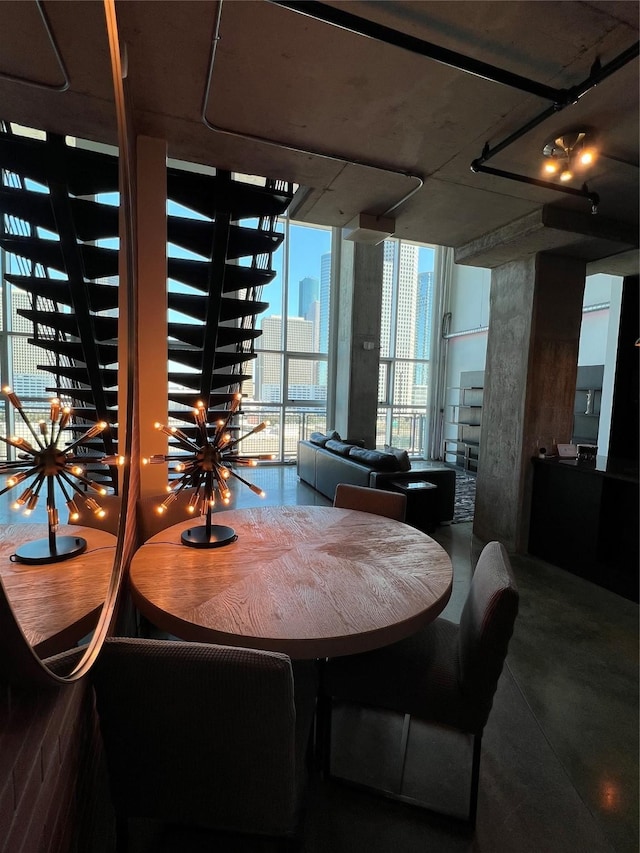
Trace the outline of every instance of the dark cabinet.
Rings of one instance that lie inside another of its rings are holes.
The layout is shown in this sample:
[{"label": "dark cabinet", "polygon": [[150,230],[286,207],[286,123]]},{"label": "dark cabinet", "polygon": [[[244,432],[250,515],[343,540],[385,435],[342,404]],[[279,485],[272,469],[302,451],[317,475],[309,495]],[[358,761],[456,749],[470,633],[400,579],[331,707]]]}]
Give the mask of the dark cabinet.
[{"label": "dark cabinet", "polygon": [[533,459],[534,466],[529,538],[529,553],[632,600],[638,601],[638,526],[639,510],[637,473],[606,466],[601,457],[598,464],[556,459]]}]

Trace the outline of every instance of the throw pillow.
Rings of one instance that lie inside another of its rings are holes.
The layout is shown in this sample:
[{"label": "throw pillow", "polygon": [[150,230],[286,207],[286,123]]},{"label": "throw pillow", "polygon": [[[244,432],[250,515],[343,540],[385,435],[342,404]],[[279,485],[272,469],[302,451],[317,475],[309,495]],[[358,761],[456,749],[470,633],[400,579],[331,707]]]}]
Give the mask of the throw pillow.
[{"label": "throw pillow", "polygon": [[327,440],[340,440],[340,435],[334,430],[333,430],[325,434],[318,432],[314,432],[309,436],[309,441],[314,444],[321,447],[325,447]]},{"label": "throw pillow", "polygon": [[394,454],[357,447],[352,447],[349,456],[358,462],[360,462],[380,471],[397,471],[397,462]]},{"label": "throw pillow", "polygon": [[402,449],[387,445],[384,445],[384,452],[391,453],[395,456],[398,463],[398,471],[405,472],[411,470],[411,463],[407,451]]},{"label": "throw pillow", "polygon": [[350,451],[354,445],[334,439],[328,439],[325,445],[325,448],[343,456],[349,456]]},{"label": "throw pillow", "polygon": [[363,448],[365,447],[365,443],[364,439],[358,439],[347,437],[344,441],[355,446]]}]

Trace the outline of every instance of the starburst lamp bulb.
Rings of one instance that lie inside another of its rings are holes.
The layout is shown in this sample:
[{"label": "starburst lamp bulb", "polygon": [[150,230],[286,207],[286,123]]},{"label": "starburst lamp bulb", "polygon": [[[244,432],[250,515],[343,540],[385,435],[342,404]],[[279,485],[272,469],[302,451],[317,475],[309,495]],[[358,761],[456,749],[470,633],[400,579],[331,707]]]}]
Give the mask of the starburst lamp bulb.
[{"label": "starburst lamp bulb", "polygon": [[[237,410],[243,395],[235,394],[225,415],[209,422],[207,406],[201,401],[197,401],[193,413],[196,429],[195,438],[189,436],[181,430],[156,422],[153,426],[171,438],[173,446],[179,453],[159,454],[142,460],[142,464],[169,462],[169,473],[178,475],[168,488],[170,495],[155,507],[158,514],[163,514],[184,488],[194,489],[186,508],[187,513],[194,514],[199,510],[205,518],[205,524],[183,531],[181,539],[184,544],[194,547],[218,547],[235,541],[237,537],[234,529],[221,525],[211,525],[211,515],[217,499],[224,505],[230,505],[231,492],[227,485],[231,478],[237,479],[261,497],[265,496],[264,490],[250,483],[234,471],[232,465],[256,465],[255,460],[238,454],[237,447],[241,441],[264,429],[269,424],[265,421],[238,438],[234,438],[230,422]],[[267,454],[258,458],[274,458]]]},{"label": "starburst lamp bulb", "polygon": [[84,552],[87,546],[86,540],[77,536],[55,536],[60,522],[55,498],[56,486],[63,492],[72,522],[79,518],[78,508],[72,496],[75,491],[99,519],[107,514],[95,500],[86,497],[85,491],[88,486],[101,494],[107,494],[105,489],[87,479],[75,453],[75,449],[105,430],[108,425],[103,421],[92,426],[82,435],[63,449],[58,446],[63,429],[67,426],[71,417],[71,409],[55,397],[49,401],[50,423],[45,420],[39,422],[36,429],[23,409],[19,399],[9,386],[5,386],[2,393],[16,410],[32,436],[32,444],[21,437],[0,437],[5,443],[20,450],[19,458],[0,465],[0,474],[8,475],[0,494],[6,493],[24,480],[30,480],[29,484],[12,505],[28,516],[36,509],[42,488],[46,485],[46,507],[48,526],[48,538],[27,543],[16,549],[14,559],[18,562],[37,564],[58,562]]}]

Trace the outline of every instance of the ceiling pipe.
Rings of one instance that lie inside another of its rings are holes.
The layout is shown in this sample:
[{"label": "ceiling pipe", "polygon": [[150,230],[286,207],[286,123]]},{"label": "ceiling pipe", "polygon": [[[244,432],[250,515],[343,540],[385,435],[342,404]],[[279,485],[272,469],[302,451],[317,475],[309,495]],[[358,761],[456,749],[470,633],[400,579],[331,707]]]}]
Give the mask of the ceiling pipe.
[{"label": "ceiling pipe", "polygon": [[555,88],[406,34],[369,20],[364,19],[338,8],[313,0],[269,0],[274,4],[360,35],[377,40],[426,57],[437,62],[484,79],[524,91],[552,102],[550,106],[492,148],[486,144],[481,156],[473,161],[470,168],[474,173],[481,172],[567,194],[583,197],[591,201],[592,213],[596,213],[599,202],[599,194],[590,192],[585,185],[579,190],[518,174],[483,166],[486,161],[512,144],[538,125],[567,107],[574,104],[601,82],[639,55],[640,42],[636,42],[604,66],[596,59],[587,78],[580,83],[569,88]]},{"label": "ceiling pipe", "polygon": [[574,104],[589,91],[639,55],[640,42],[637,42],[601,68],[598,60],[594,63],[590,74],[583,82],[566,91],[567,95],[566,99],[562,101],[556,101],[549,107],[493,147],[486,145],[480,158],[475,159],[473,164],[482,164],[500,152],[551,116]]},{"label": "ceiling pipe", "polygon": [[640,43],[636,42],[602,68],[598,59],[594,62],[590,74],[583,82],[569,88],[556,88],[435,44],[352,14],[341,9],[313,0],[269,0],[274,4],[349,31],[420,55],[460,71],[552,101],[557,110],[575,103],[596,85],[638,56]]},{"label": "ceiling pipe", "polygon": [[581,189],[577,189],[570,187],[557,185],[551,182],[483,165],[475,161],[472,165],[472,171],[476,172],[480,172],[546,189],[549,189],[584,198],[591,202],[593,215],[597,213],[600,200],[598,193],[589,191],[585,183]]},{"label": "ceiling pipe", "polygon": [[589,76],[581,83],[567,90],[567,96],[561,101],[557,101],[491,148],[487,142],[481,156],[471,163],[470,168],[475,173],[480,172],[552,190],[556,192],[584,197],[591,202],[593,215],[597,213],[599,202],[598,194],[589,191],[585,183],[580,190],[506,171],[484,166],[487,161],[522,137],[531,130],[552,116],[575,103],[597,85],[638,56],[640,43],[636,42],[604,66],[600,65],[599,58],[594,62]]},{"label": "ceiling pipe", "polygon": [[324,153],[299,147],[283,141],[244,132],[214,124],[208,118],[206,112],[212,87],[212,81],[218,42],[221,38],[220,33],[223,0],[219,0],[217,10],[208,68],[206,85],[201,110],[201,120],[206,127],[214,132],[253,142],[275,147],[295,153],[322,159],[343,165],[353,165],[360,166],[407,178],[415,182],[415,186],[395,203],[376,216],[383,217],[387,216],[402,205],[421,189],[424,184],[424,178],[420,175],[361,160],[355,160],[341,155]]},{"label": "ceiling pipe", "polygon": [[270,2],[315,19],[320,20],[356,34],[389,44],[430,59],[450,67],[493,82],[499,83],[548,100],[560,101],[568,95],[567,90],[555,88],[437,45],[352,14],[341,9],[313,0],[270,0]]},{"label": "ceiling pipe", "polygon": [[637,41],[604,66],[600,66],[600,59],[597,57],[592,66],[590,74],[582,83],[570,88],[567,94],[567,101],[566,106],[576,103],[581,97],[605,79],[623,67],[639,55],[640,49],[640,42]]}]

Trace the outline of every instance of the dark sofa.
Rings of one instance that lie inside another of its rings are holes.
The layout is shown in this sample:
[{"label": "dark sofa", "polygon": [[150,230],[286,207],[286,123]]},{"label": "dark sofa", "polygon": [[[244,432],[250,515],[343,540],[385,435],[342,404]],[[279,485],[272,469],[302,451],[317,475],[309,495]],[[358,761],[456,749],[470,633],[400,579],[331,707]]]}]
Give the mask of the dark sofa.
[{"label": "dark sofa", "polygon": [[450,522],[454,513],[455,487],[455,473],[452,469],[437,462],[419,461],[410,461],[403,451],[370,451],[360,447],[358,442],[347,441],[318,435],[312,440],[298,441],[297,471],[299,479],[310,485],[329,499],[333,500],[337,483],[345,483],[395,491],[394,483],[406,483],[416,481],[427,481],[437,486],[434,510],[435,514],[434,523],[440,524]]}]

